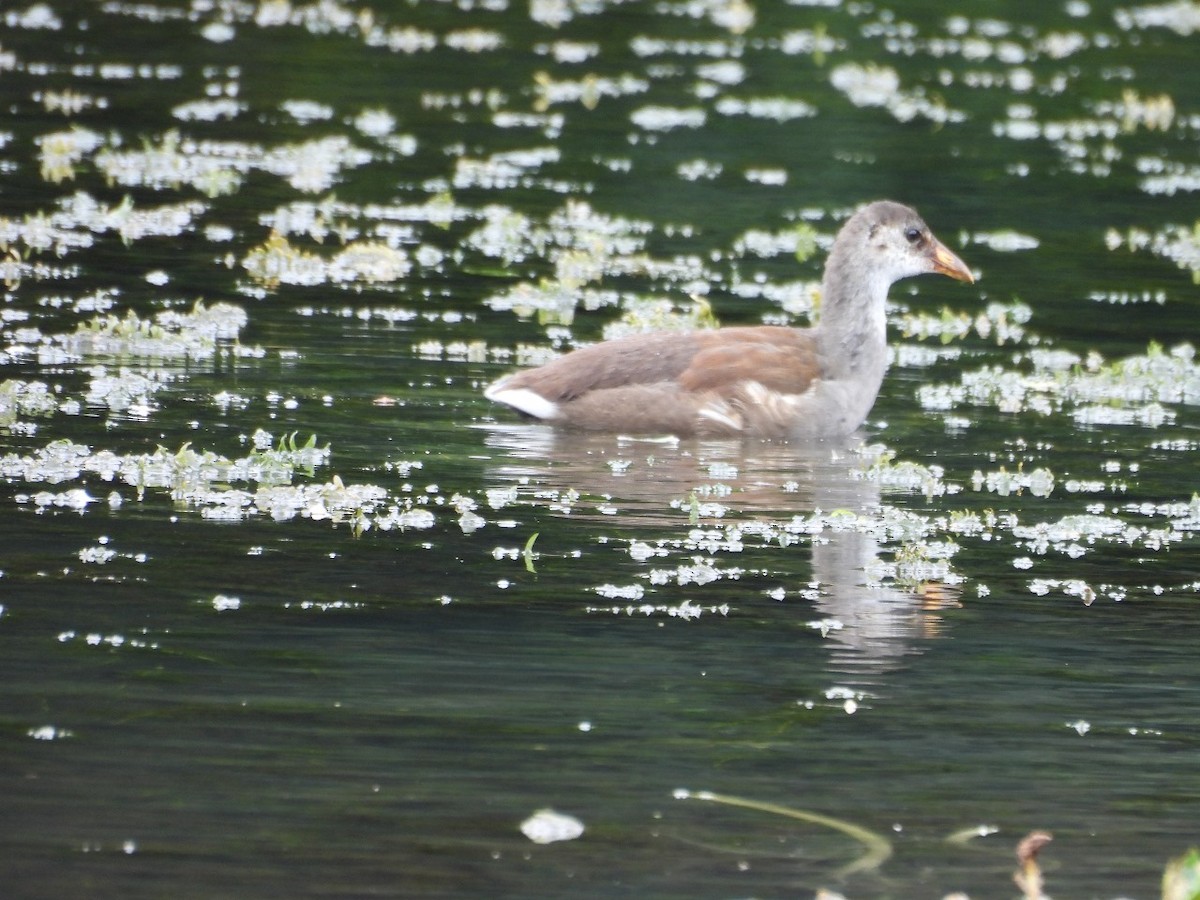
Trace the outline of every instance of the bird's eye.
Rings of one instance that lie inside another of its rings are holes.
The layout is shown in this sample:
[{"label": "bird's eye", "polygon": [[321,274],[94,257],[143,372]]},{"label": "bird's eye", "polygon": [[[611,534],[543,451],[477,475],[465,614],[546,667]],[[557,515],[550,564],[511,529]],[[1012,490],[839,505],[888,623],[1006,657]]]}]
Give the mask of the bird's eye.
[{"label": "bird's eye", "polygon": [[915,227],[911,227],[905,230],[904,236],[910,244],[916,244],[920,242],[922,235],[920,229]]}]

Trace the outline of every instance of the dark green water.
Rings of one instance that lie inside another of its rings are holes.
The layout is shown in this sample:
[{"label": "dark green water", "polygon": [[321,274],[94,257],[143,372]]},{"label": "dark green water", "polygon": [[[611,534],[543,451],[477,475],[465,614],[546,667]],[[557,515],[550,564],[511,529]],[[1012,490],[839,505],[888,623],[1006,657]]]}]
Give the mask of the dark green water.
[{"label": "dark green water", "polygon": [[[1157,24],[1153,9],[1102,4],[810,5],[734,3],[462,3],[360,5],[57,3],[0,12],[0,241],[7,249],[0,338],[6,393],[0,393],[0,892],[4,897],[611,896],[665,897],[810,896],[823,885],[851,897],[1012,897],[1013,846],[1034,828],[1055,833],[1042,858],[1053,897],[1156,897],[1162,865],[1198,840],[1200,702],[1195,647],[1200,379],[1185,350],[1170,365],[1146,349],[1194,340],[1197,296],[1181,235],[1196,219],[1194,37]],[[897,359],[862,438],[892,454],[893,467],[861,475],[882,450],[584,438],[522,425],[480,395],[526,351],[591,341],[638,299],[705,294],[722,323],[806,322],[798,280],[818,280],[824,251],[797,263],[787,236],[810,220],[825,243],[855,204],[885,196],[912,203],[981,276],[973,287],[927,278],[892,289]],[[217,464],[164,485],[44,462],[60,439],[129,459],[184,448],[242,460],[263,429],[266,450],[314,435],[331,456],[280,480],[317,493],[275,519],[259,484]],[[101,346],[69,338],[100,314],[187,312],[197,300],[243,308],[245,327],[191,355],[138,338]],[[842,875],[861,849],[844,834],[774,813],[676,797],[685,788],[830,815],[888,837],[894,853],[879,869]],[[1021,332],[956,335],[902,336],[904,326],[1018,301],[1030,308]],[[276,228],[321,277],[255,279],[250,261]],[[570,327],[509,310],[515,291],[558,287],[576,306]],[[518,826],[542,807],[575,816],[587,828],[580,839],[538,846]],[[329,265],[348,244],[397,269],[377,278]],[[46,385],[56,410],[11,409],[16,386]],[[1002,387],[929,400],[931,387],[960,388],[985,367]],[[133,405],[103,399],[100,377],[124,371]],[[340,521],[333,504],[365,484],[379,494]],[[47,146],[80,147],[65,170],[46,165]],[[986,486],[1043,471],[1053,488]],[[961,845],[944,838],[979,825],[999,831]],[[1038,369],[1046,351],[1076,354],[1065,364]],[[1007,232],[1035,238],[1036,248],[1009,250]],[[386,109],[390,126],[358,116]]]}]

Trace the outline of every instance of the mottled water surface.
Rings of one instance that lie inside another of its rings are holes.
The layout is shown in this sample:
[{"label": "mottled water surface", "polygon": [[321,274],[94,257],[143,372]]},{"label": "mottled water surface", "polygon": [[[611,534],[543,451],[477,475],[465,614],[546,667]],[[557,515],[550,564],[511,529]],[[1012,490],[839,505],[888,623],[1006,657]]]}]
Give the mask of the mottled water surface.
[{"label": "mottled water surface", "polygon": [[[1162,866],[1198,839],[1200,699],[1195,648],[1200,370],[1196,362],[1200,89],[1194,75],[1197,4],[946,4],[682,2],[50,2],[0,10],[0,529],[0,891],[5,897],[730,896],[1012,897],[1013,846],[1034,828],[1055,833],[1041,857],[1053,897],[1156,898]],[[893,367],[866,428],[845,447],[555,434],[487,403],[480,390],[495,377],[585,343],[635,330],[810,321],[831,236],[856,205],[885,196],[912,204],[978,274],[975,286],[918,278],[892,289]]]}]

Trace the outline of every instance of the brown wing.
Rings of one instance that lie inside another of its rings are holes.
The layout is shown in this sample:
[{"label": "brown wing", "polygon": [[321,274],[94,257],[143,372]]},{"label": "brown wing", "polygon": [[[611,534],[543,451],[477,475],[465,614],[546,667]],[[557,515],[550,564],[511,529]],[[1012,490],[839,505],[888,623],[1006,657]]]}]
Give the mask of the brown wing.
[{"label": "brown wing", "polygon": [[727,329],[697,336],[702,349],[692,357],[689,366],[677,376],[680,387],[686,391],[701,392],[710,391],[727,397],[748,382],[755,382],[779,394],[801,394],[809,388],[818,376],[818,357],[809,332],[771,326]]},{"label": "brown wing", "polygon": [[555,403],[573,400],[589,392],[627,386],[675,381],[691,364],[699,349],[696,333],[679,332],[632,335],[621,339],[592,345],[569,353],[538,368],[515,373],[504,381],[505,388],[528,389]]}]

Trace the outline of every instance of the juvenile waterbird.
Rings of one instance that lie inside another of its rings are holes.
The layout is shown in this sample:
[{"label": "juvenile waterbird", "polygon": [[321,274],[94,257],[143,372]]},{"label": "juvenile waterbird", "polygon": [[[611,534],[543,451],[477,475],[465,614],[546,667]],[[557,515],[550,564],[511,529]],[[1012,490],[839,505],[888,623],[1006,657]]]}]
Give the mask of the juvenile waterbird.
[{"label": "juvenile waterbird", "polygon": [[630,433],[667,433],[682,436],[745,436],[804,440],[843,437],[863,424],[875,401],[888,365],[885,307],[889,287],[900,279],[933,272],[969,283],[975,280],[967,265],[935,237],[916,211],[897,202],[877,201],[856,212],[839,231],[825,264],[819,319],[813,327],[754,326],[634,335],[581,348],[539,367],[505,376],[485,389],[485,397],[547,423],[585,430]]}]

